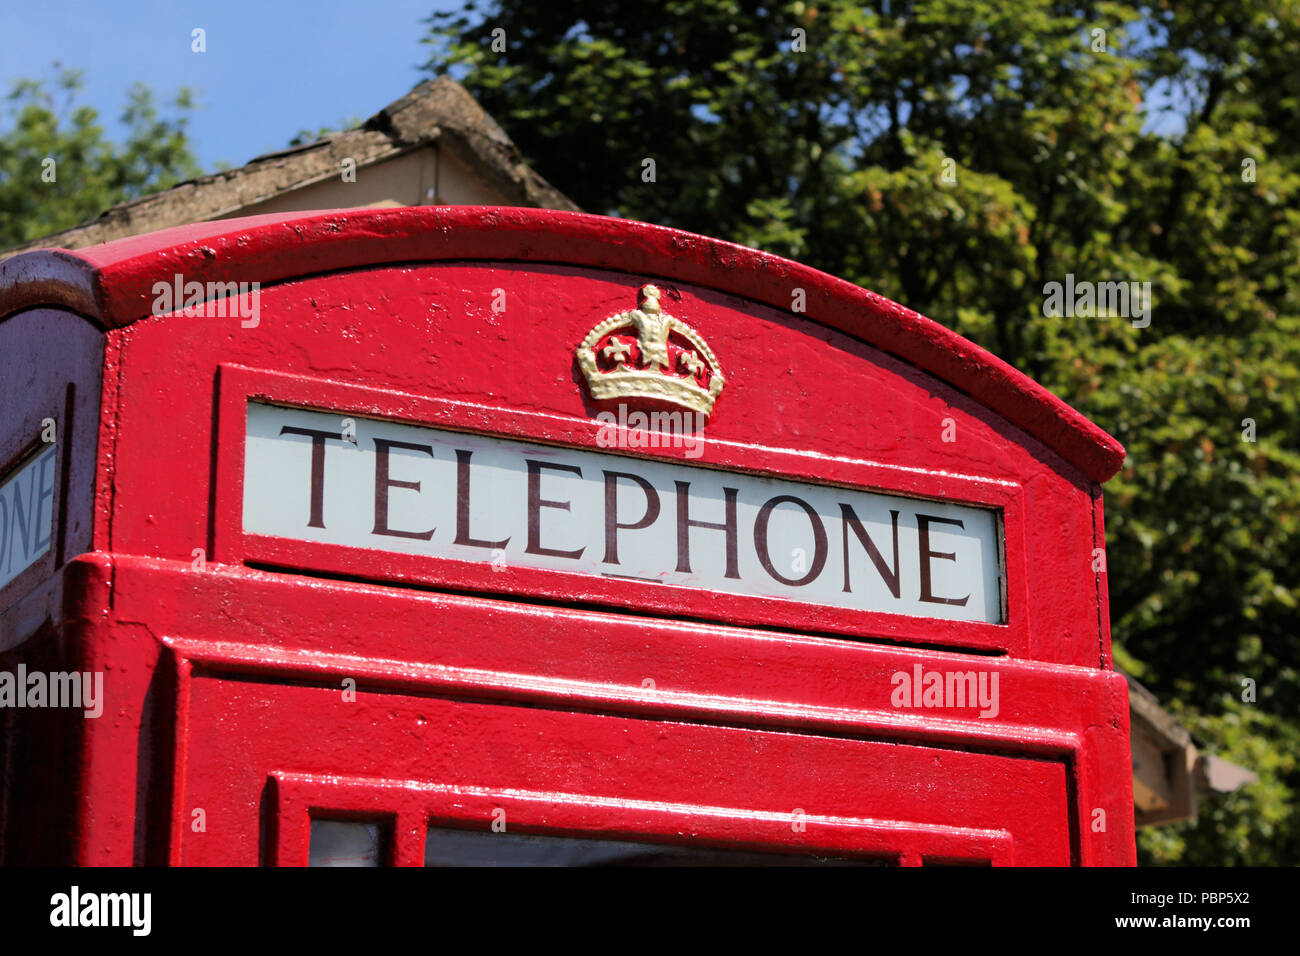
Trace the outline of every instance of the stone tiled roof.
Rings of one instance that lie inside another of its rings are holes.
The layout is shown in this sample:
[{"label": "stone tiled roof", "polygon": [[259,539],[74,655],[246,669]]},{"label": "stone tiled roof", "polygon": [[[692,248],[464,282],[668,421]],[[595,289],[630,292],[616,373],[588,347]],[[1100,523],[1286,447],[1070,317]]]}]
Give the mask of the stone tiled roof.
[{"label": "stone tiled roof", "polygon": [[181,183],[172,188],[114,206],[92,221],[1,251],[0,258],[35,248],[81,248],[137,234],[232,215],[247,207],[338,175],[341,161],[351,157],[358,169],[433,144],[451,151],[513,205],[572,210],[580,208],[526,164],[510,138],[461,85],[447,76],[426,82],[378,112],[359,128],[334,134],[316,142],[261,156],[245,165]]}]

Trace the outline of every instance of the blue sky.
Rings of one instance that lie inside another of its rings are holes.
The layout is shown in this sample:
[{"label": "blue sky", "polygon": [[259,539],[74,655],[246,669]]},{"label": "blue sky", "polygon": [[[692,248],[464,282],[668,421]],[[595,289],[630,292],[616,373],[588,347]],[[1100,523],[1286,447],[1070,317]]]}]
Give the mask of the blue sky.
[{"label": "blue sky", "polygon": [[[419,70],[429,51],[420,41],[428,29],[420,22],[433,11],[459,8],[458,0],[314,0],[292,3],[248,0],[196,3],[183,0],[4,0],[0,14],[0,86],[6,94],[16,78],[54,79],[54,62],[84,71],[85,86],[78,101],[95,108],[113,139],[121,135],[116,122],[131,83],[142,80],[164,101],[183,85],[195,89],[200,107],[191,117],[190,134],[202,168],[211,172],[220,160],[237,166],[262,153],[283,148],[300,129],[336,125],[351,117],[365,118],[408,91],[424,77]],[[191,30],[206,29],[207,53],[191,52]]]}]

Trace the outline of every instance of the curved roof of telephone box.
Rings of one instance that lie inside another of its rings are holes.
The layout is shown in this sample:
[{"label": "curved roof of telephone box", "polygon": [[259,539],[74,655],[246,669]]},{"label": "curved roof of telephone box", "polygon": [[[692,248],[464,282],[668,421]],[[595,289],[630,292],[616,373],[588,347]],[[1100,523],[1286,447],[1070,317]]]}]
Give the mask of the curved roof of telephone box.
[{"label": "curved roof of telephone box", "polygon": [[462,260],[488,260],[583,265],[687,282],[789,311],[794,288],[806,290],[805,317],[836,329],[905,360],[958,388],[1038,439],[1101,484],[1121,466],[1125,451],[1115,439],[1033,380],[980,347],[925,316],[874,293],[799,263],[728,242],[638,222],[580,213],[512,207],[422,206],[385,209],[352,209],[260,216],[187,225],[77,250],[37,250],[0,261],[0,318],[36,306],[68,308],[104,328],[122,327],[149,314],[158,277],[182,273],[187,282],[258,282],[265,286],[305,275],[388,264]]}]

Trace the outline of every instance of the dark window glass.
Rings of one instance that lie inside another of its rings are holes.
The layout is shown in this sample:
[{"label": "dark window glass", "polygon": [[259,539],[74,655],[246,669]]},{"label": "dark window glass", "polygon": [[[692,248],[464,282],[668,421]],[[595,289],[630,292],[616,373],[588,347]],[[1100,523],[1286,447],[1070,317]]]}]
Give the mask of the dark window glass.
[{"label": "dark window glass", "polygon": [[826,858],[803,854],[790,854],[600,839],[430,827],[427,834],[425,866],[592,866],[805,866],[820,865],[841,866],[888,865],[890,861],[876,858]]},{"label": "dark window glass", "polygon": [[378,867],[384,862],[383,846],[386,826],[379,821],[314,819],[311,823],[309,851],[309,866],[335,867]]}]

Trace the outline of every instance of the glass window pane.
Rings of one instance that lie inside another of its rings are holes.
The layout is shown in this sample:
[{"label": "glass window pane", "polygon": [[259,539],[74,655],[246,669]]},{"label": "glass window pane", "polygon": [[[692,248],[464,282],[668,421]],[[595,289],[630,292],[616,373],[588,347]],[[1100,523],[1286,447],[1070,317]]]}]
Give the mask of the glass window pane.
[{"label": "glass window pane", "polygon": [[311,822],[309,852],[309,866],[334,867],[377,867],[381,865],[383,824],[377,821],[345,821],[314,818]]},{"label": "glass window pane", "polygon": [[572,837],[430,827],[427,833],[425,860],[426,866],[724,866],[800,866],[819,865],[842,866],[889,865],[888,860],[859,858],[825,858],[804,854],[790,854]]}]

